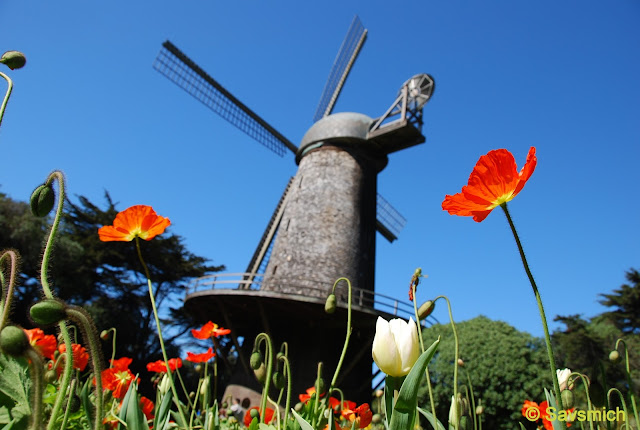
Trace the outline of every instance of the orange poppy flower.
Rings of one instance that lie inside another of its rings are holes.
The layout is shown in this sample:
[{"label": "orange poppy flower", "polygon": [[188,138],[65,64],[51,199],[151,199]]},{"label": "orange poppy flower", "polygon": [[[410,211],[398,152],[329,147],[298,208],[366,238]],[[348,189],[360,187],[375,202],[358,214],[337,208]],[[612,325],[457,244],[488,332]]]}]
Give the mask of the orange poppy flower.
[{"label": "orange poppy flower", "polygon": [[[78,344],[72,344],[73,367],[81,371],[84,371],[88,363],[89,359],[89,354],[84,347]],[[61,354],[66,352],[66,347],[64,343],[58,346],[58,350]]]},{"label": "orange poppy flower", "polygon": [[111,367],[103,371],[101,375],[103,389],[112,391],[112,396],[117,399],[123,399],[128,390],[130,385],[135,379],[135,375],[127,368],[121,368]]},{"label": "orange poppy flower", "polygon": [[197,363],[206,362],[212,358],[216,355],[213,351],[211,347],[204,353],[196,354],[189,352],[187,352],[187,360],[191,362]]},{"label": "orange poppy flower", "polygon": [[217,337],[229,334],[232,330],[220,327],[216,324],[211,321],[209,321],[199,329],[192,329],[191,332],[194,337],[198,339],[208,339],[212,337]]},{"label": "orange poppy flower", "polygon": [[[306,394],[300,394],[299,397],[300,402],[306,403],[316,392],[315,386],[314,386],[307,389],[306,390]],[[320,393],[320,397],[324,397],[324,393]]]},{"label": "orange poppy flower", "polygon": [[135,205],[117,214],[112,226],[104,226],[97,230],[101,241],[132,241],[136,236],[147,241],[160,234],[170,225],[170,220],[156,214],[152,207],[144,205]]},{"label": "orange poppy flower", "polygon": [[[167,373],[165,362],[162,360],[158,360],[158,361],[147,364],[147,370],[152,371],[158,373]],[[182,359],[178,358],[173,358],[168,360],[170,371],[174,371],[177,369],[182,367]]]},{"label": "orange poppy flower", "polygon": [[24,330],[26,333],[30,343],[32,347],[37,350],[40,354],[46,358],[53,360],[54,358],[54,354],[57,348],[57,341],[55,335],[45,335],[43,331],[39,328],[33,328],[35,329]]},{"label": "orange poppy flower", "polygon": [[154,415],[153,414],[155,406],[153,402],[149,399],[143,396],[141,396],[140,401],[141,409],[147,420],[149,420],[153,419]]},{"label": "orange poppy flower", "polygon": [[462,188],[462,192],[454,195],[446,195],[445,199],[442,204],[442,208],[452,215],[467,216],[473,216],[474,221],[479,222],[483,221],[494,208],[513,199],[522,189],[535,169],[537,162],[535,147],[531,147],[524,166],[518,173],[516,163],[512,154],[506,149],[494,150],[480,157],[469,178],[468,184]]},{"label": "orange poppy flower", "polygon": [[364,403],[353,410],[349,409],[343,409],[342,416],[347,419],[352,423],[355,422],[356,426],[363,430],[366,427],[371,423],[373,415],[368,403]]},{"label": "orange poppy flower", "polygon": [[[249,427],[252,421],[251,412],[253,409],[257,410],[261,409],[257,406],[255,406],[250,408],[246,411],[244,419],[244,423],[246,427]],[[266,408],[265,418],[264,422],[268,424],[274,420],[274,415],[275,411],[274,410],[270,408]]]}]

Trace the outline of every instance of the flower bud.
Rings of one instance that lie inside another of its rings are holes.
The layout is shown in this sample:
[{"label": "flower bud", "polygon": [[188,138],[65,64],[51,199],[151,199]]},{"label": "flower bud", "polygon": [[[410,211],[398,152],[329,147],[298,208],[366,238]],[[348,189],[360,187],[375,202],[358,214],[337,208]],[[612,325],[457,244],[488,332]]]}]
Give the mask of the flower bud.
[{"label": "flower bud", "polygon": [[109,339],[110,337],[110,331],[108,330],[102,330],[100,334],[100,338],[105,341]]},{"label": "flower bud", "polygon": [[258,409],[252,409],[249,411],[251,419],[256,418],[260,418],[259,411]]},{"label": "flower bud", "polygon": [[17,357],[19,356],[23,356],[26,351],[30,346],[30,343],[24,330],[16,326],[5,326],[0,334],[0,350],[8,355]]},{"label": "flower bud", "polygon": [[57,374],[55,370],[52,369],[45,372],[44,377],[45,382],[53,384],[57,379]]},{"label": "flower bud", "polygon": [[384,395],[384,391],[382,389],[378,389],[377,391],[376,389],[375,396],[376,398],[380,398]]},{"label": "flower bud", "polygon": [[203,397],[205,396],[208,390],[209,386],[209,378],[205,378],[207,379],[204,379],[200,387],[199,394]]},{"label": "flower bud", "polygon": [[319,394],[323,394],[324,393],[326,388],[324,380],[321,378],[320,377],[317,381],[318,392]]},{"label": "flower bud", "polygon": [[46,217],[53,208],[55,201],[55,194],[52,186],[43,184],[37,187],[33,192],[30,199],[30,204],[32,215],[39,217]]},{"label": "flower bud", "polygon": [[417,326],[411,317],[409,322],[401,319],[394,319],[387,321],[379,316],[376,323],[376,331],[373,342],[372,351],[372,355],[375,362],[379,369],[386,374],[391,376],[398,377],[407,375],[420,355],[420,347]]},{"label": "flower bud", "polygon": [[418,308],[418,316],[420,320],[422,320],[426,318],[430,315],[431,315],[435,308],[435,302],[429,300],[425,302]]},{"label": "flower bud", "polygon": [[72,396],[69,402],[69,406],[68,407],[71,413],[75,413],[76,412],[80,409],[81,403],[81,402],[80,398],[76,395],[72,395]]},{"label": "flower bud", "polygon": [[457,363],[459,367],[464,367],[465,363],[461,358],[458,358]]},{"label": "flower bud", "polygon": [[230,424],[234,424],[237,423],[237,420],[234,416],[230,416],[228,420],[229,425]]},{"label": "flower bud", "polygon": [[266,381],[266,367],[263,362],[259,367],[258,369],[254,369],[254,373],[257,379],[260,383],[260,384],[264,384]]},{"label": "flower bud", "polygon": [[478,405],[475,411],[476,415],[482,415],[484,411],[484,409],[482,405]]},{"label": "flower bud", "polygon": [[325,312],[329,314],[333,314],[335,312],[336,308],[336,298],[335,294],[331,293],[327,298],[326,300],[325,307]]},{"label": "flower bud", "polygon": [[171,384],[169,378],[167,374],[164,374],[158,388],[160,394],[164,396],[171,388]]},{"label": "flower bud", "polygon": [[457,400],[453,395],[451,399],[451,404],[449,414],[449,425],[454,428],[458,428],[459,423],[461,415],[461,408]]},{"label": "flower bud", "polygon": [[610,352],[609,356],[609,360],[614,363],[616,363],[619,361],[620,357],[620,355],[618,351],[616,350],[614,350]]},{"label": "flower bud", "polygon": [[194,369],[197,373],[201,373],[203,368],[201,364],[197,364],[194,368]]},{"label": "flower bud", "polygon": [[39,326],[49,326],[57,323],[63,320],[67,319],[66,306],[63,302],[53,299],[47,299],[35,304],[30,309],[30,318]]},{"label": "flower bud", "polygon": [[285,379],[282,373],[280,372],[275,372],[273,375],[272,380],[274,385],[276,389],[280,389],[284,388],[285,383]]},{"label": "flower bud", "polygon": [[566,389],[568,390],[563,390],[561,393],[562,404],[565,410],[566,409],[570,409],[574,407],[575,400],[574,393],[570,390]]},{"label": "flower bud", "polygon": [[300,402],[299,402],[294,406],[294,410],[297,412],[300,412],[304,406],[304,404]]},{"label": "flower bud", "polygon": [[263,357],[260,351],[254,351],[251,356],[250,359],[250,364],[252,368],[252,369],[257,370],[263,365]]},{"label": "flower bud", "polygon": [[372,417],[372,423],[376,424],[382,422],[382,418],[380,414],[374,414]]},{"label": "flower bud", "polygon": [[12,70],[18,69],[23,67],[26,63],[26,58],[24,54],[18,51],[6,51],[0,58],[0,62],[8,66]]}]

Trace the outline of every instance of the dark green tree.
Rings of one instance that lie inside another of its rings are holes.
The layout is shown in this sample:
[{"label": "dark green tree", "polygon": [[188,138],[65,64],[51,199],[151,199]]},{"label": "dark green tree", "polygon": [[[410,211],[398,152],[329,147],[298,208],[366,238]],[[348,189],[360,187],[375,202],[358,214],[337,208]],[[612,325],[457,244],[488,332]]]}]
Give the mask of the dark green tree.
[{"label": "dark green tree", "polygon": [[[82,306],[89,311],[99,331],[114,327],[117,331],[116,358],[126,356],[134,359],[131,369],[147,379],[146,363],[161,358],[146,279],[133,242],[100,242],[97,231],[100,226],[112,224],[118,210],[107,192],[105,193],[106,209],[101,209],[84,197],[78,197],[78,203],[67,202],[50,267],[50,279],[55,295],[66,302]],[[170,233],[170,227],[165,233],[141,244],[143,255],[150,271],[156,301],[161,308],[162,323],[170,355],[177,356],[179,352],[176,340],[196,324],[181,311],[181,300],[188,282],[193,278],[223,269],[223,266],[211,266],[205,258],[194,255],[185,248],[182,238]],[[27,315],[29,307],[41,297],[39,277],[41,255],[50,220],[36,218],[31,215],[28,204],[0,195],[0,249],[14,248],[21,254],[21,280],[15,296],[11,319],[15,323],[30,327]],[[111,342],[103,344],[105,356],[111,357]],[[180,304],[173,307],[171,302]]]},{"label": "dark green tree", "polygon": [[600,294],[604,299],[599,302],[607,307],[615,309],[605,314],[624,334],[640,334],[640,274],[636,269],[631,269],[625,273],[626,278],[630,284],[623,284],[618,290],[614,290],[612,294]]},{"label": "dark green tree", "polygon": [[[460,392],[464,392],[463,386],[468,384],[467,375],[470,379],[476,399],[481,399],[484,409],[483,418],[483,428],[511,430],[517,426],[517,420],[526,423],[521,414],[521,409],[525,399],[539,402],[544,400],[543,388],[551,386],[545,347],[542,339],[536,338],[527,333],[521,332],[504,322],[490,320],[482,315],[471,320],[456,325],[459,339],[460,357],[464,362],[464,367],[460,368],[458,380]],[[430,376],[439,420],[446,426],[453,391],[454,339],[451,326],[438,324],[422,331],[425,343],[429,344],[440,335],[441,341],[435,357],[429,365]],[[430,410],[427,386],[424,381],[419,392],[419,403],[423,408]]]}]

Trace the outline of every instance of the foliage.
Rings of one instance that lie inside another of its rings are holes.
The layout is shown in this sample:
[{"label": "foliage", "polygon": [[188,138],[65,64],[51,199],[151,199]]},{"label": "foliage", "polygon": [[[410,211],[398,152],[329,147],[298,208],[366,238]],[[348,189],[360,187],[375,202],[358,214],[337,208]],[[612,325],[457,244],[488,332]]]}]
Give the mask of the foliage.
[{"label": "foliage", "polygon": [[[483,428],[512,430],[514,422],[521,418],[520,411],[523,399],[543,397],[543,387],[551,385],[543,341],[517,330],[504,322],[496,321],[480,316],[468,321],[456,324],[460,346],[460,353],[465,365],[461,369],[460,385],[467,385],[467,374],[471,379],[475,396],[481,399],[484,408],[483,421]],[[423,330],[423,337],[428,343],[440,335],[441,341],[437,353],[429,367],[430,376],[436,405],[436,414],[440,421],[446,422],[453,391],[454,343],[451,326],[439,324]],[[430,412],[426,383],[423,383],[419,395],[419,404]]]},{"label": "foliage", "polygon": [[612,307],[616,309],[606,313],[605,316],[609,318],[615,325],[619,329],[625,334],[640,334],[640,274],[636,269],[631,269],[626,273],[626,277],[630,284],[623,284],[618,290],[614,290],[613,294],[601,294],[604,299],[599,302],[607,307]]},{"label": "foliage", "polygon": [[[134,372],[146,374],[143,363],[160,358],[160,349],[156,337],[145,277],[132,243],[115,242],[109,243],[99,242],[97,231],[99,227],[110,224],[118,212],[109,194],[105,193],[106,209],[101,209],[83,196],[78,197],[78,203],[67,202],[50,270],[53,289],[57,297],[69,303],[84,306],[91,315],[99,330],[116,328],[117,354],[134,358]],[[39,278],[43,242],[48,231],[50,219],[31,216],[28,203],[13,200],[0,193],[0,249],[15,248],[21,253],[21,278],[13,300],[12,321],[25,327],[32,326],[27,317],[29,307],[41,296]],[[157,304],[169,304],[171,299],[183,294],[186,283],[192,278],[220,270],[225,267],[208,265],[207,260],[191,253],[185,248],[182,238],[171,233],[145,243],[144,252],[154,283]],[[180,309],[164,306],[167,311],[164,325],[174,322],[171,336],[166,341],[170,353],[177,353],[174,340],[195,325]],[[105,353],[110,356],[112,347],[106,344]]]}]

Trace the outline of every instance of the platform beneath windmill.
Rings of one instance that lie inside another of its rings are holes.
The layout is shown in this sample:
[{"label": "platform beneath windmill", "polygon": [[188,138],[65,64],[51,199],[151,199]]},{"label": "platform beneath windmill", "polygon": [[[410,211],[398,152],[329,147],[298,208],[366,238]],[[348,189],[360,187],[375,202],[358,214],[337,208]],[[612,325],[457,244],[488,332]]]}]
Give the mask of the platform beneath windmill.
[{"label": "platform beneath windmill", "polygon": [[[332,315],[324,312],[325,300],[316,296],[295,295],[256,289],[222,288],[218,285],[229,286],[221,275],[212,286],[191,289],[185,299],[185,311],[202,323],[210,320],[232,331],[232,339],[239,353],[238,361],[233,372],[232,383],[243,385],[256,390],[260,389],[248,364],[255,337],[263,331],[272,337],[276,351],[285,340],[289,346],[289,356],[292,370],[294,398],[314,384],[318,361],[324,362],[323,378],[329,384],[341,354],[346,333],[347,319],[347,297],[338,297],[337,309]],[[349,345],[337,384],[352,401],[370,402],[372,373],[371,349],[378,315],[388,320],[395,317],[409,318],[413,313],[412,305],[384,296],[355,289],[352,298],[352,330]],[[372,308],[374,304],[389,310],[385,311]]]}]

